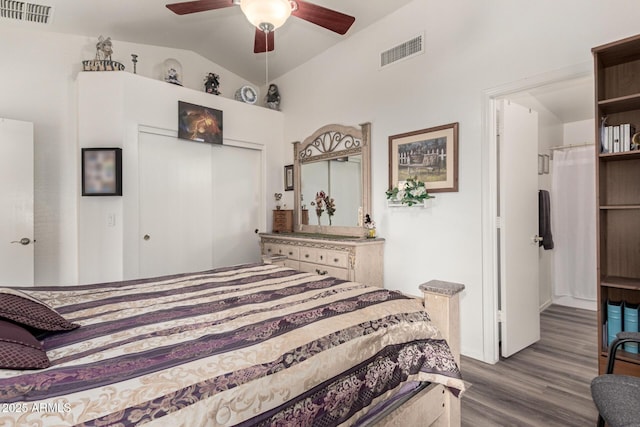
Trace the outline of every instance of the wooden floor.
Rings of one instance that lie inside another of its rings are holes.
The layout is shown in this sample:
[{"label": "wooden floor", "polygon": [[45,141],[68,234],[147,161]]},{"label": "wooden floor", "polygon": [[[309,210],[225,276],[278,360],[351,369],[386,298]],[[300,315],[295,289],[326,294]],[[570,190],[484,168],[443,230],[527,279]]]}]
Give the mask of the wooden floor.
[{"label": "wooden floor", "polygon": [[552,305],[541,314],[541,340],[528,348],[494,365],[485,364],[473,359],[462,357],[461,368],[463,379],[472,385],[462,396],[462,426],[474,427],[491,426],[596,426],[597,412],[591,399],[590,382],[597,374],[596,312]]}]

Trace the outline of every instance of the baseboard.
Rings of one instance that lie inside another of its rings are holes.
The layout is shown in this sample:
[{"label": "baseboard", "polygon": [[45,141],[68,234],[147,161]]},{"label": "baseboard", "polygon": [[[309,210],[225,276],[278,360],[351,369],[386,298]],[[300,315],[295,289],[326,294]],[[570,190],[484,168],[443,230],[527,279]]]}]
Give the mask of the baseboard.
[{"label": "baseboard", "polygon": [[597,302],[593,301],[575,298],[568,296],[553,296],[553,304],[571,307],[573,308],[584,309],[592,311],[597,311]]}]

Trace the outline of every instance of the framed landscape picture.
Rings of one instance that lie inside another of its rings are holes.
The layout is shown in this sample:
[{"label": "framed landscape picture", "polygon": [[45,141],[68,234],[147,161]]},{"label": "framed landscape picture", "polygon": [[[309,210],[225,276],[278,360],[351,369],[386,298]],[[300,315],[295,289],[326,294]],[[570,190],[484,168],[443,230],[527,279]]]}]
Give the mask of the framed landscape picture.
[{"label": "framed landscape picture", "polygon": [[401,186],[409,177],[424,182],[428,193],[443,192],[458,192],[458,122],[449,124],[391,136],[389,138],[389,189]]}]

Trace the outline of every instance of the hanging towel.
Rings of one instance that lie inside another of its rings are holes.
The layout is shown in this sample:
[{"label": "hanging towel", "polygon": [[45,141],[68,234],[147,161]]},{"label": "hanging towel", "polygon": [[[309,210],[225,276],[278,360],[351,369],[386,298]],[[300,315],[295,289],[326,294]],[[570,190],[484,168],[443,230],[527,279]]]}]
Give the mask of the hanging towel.
[{"label": "hanging towel", "polygon": [[554,248],[554,245],[551,230],[550,203],[550,196],[548,190],[539,190],[539,229],[538,234],[543,240],[539,242],[539,246],[543,246],[546,251]]}]

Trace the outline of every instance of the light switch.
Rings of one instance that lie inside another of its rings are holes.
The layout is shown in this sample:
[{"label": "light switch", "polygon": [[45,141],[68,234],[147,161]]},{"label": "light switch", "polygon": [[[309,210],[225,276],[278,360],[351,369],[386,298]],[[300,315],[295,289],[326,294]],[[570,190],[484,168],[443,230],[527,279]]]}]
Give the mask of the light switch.
[{"label": "light switch", "polygon": [[114,227],[116,224],[116,217],[115,213],[109,213],[107,216],[107,226],[110,227]]}]

